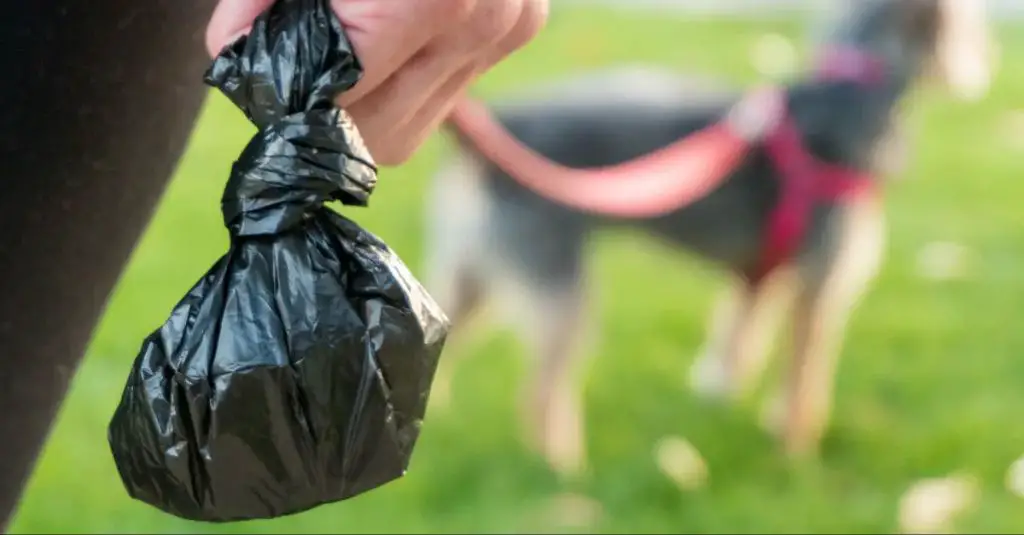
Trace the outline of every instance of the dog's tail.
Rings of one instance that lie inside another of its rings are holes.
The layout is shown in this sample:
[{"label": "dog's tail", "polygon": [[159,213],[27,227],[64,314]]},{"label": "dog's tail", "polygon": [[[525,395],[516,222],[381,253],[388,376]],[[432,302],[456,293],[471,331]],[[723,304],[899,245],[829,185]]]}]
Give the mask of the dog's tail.
[{"label": "dog's tail", "polygon": [[728,117],[653,153],[619,165],[590,169],[574,169],[559,164],[537,153],[518,140],[499,123],[482,103],[467,98],[458,102],[449,117],[447,127],[455,132],[460,143],[469,146],[525,187],[548,199],[579,210],[613,217],[636,218],[654,217],[673,211],[706,195],[739,165],[754,139],[761,137],[778,114],[778,95],[773,92],[758,92],[735,107]]}]

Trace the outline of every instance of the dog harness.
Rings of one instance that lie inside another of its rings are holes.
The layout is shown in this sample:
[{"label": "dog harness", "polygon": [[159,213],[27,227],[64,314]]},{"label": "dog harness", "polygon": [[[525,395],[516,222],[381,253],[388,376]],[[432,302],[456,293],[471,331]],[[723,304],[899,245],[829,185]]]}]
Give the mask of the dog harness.
[{"label": "dog harness", "polygon": [[[660,216],[681,208],[707,195],[734,171],[755,144],[762,144],[776,169],[781,184],[779,200],[769,215],[759,260],[744,273],[751,282],[758,282],[797,253],[809,227],[815,206],[823,202],[841,202],[869,189],[874,183],[866,173],[846,167],[822,162],[807,151],[800,132],[787,110],[778,89],[759,92],[779,102],[774,128],[758,142],[747,139],[725,120],[714,123],[662,149],[622,164],[597,169],[574,169],[559,164],[534,152],[504,129],[482,104],[467,99],[458,103],[449,119],[459,135],[473,145],[483,156],[518,182],[543,197],[584,211],[624,218],[647,218]],[[868,85],[880,82],[885,74],[881,62],[860,50],[838,48],[828,50],[819,58],[816,79],[822,81],[846,80]]]},{"label": "dog harness", "polygon": [[790,118],[786,117],[765,142],[765,148],[775,167],[780,181],[780,196],[768,219],[760,261],[745,274],[751,282],[758,282],[797,253],[810,225],[814,207],[821,202],[838,202],[851,198],[874,183],[864,173],[845,167],[824,163],[810,155],[803,144],[799,132]]},{"label": "dog harness", "polygon": [[[820,161],[807,151],[799,131],[789,114],[783,109],[783,119],[765,141],[765,148],[775,167],[781,184],[779,200],[769,216],[760,262],[745,274],[751,282],[758,282],[797,253],[807,233],[815,205],[823,202],[834,203],[852,200],[857,195],[869,192],[876,183],[867,173],[845,166],[835,165]],[[830,49],[820,58],[816,78],[821,81],[848,80],[866,84],[880,83],[884,74],[882,64],[876,59],[860,51],[851,49]]]}]

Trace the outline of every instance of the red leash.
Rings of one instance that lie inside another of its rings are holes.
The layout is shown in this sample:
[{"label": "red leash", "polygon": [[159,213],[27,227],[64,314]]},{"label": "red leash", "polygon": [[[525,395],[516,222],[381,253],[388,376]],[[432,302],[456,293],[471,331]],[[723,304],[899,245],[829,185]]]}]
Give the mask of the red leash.
[{"label": "red leash", "polygon": [[[481,103],[467,99],[456,104],[448,122],[486,158],[518,182],[541,196],[575,209],[614,217],[631,218],[656,217],[680,209],[710,193],[732,173],[751,149],[751,142],[739,133],[725,120],[719,121],[664,148],[626,163],[594,169],[573,169],[557,163],[535,152],[509,133]],[[866,173],[821,162],[806,150],[801,134],[783,107],[779,112],[783,118],[764,142],[782,183],[779,201],[769,218],[761,260],[747,276],[754,281],[761,279],[796,253],[806,233],[815,204],[848,198],[874,184]],[[850,48],[826,49],[819,58],[815,79],[822,81],[850,81],[870,85],[883,82],[885,74],[884,64],[869,54]]]},{"label": "red leash", "polygon": [[622,164],[592,169],[576,169],[561,165],[537,153],[512,136],[492,115],[485,106],[467,98],[457,104],[448,120],[482,155],[518,182],[541,196],[582,211],[623,218],[647,218],[666,214],[698,200],[714,189],[736,168],[750,148],[749,142],[724,123],[713,124],[657,151]]}]

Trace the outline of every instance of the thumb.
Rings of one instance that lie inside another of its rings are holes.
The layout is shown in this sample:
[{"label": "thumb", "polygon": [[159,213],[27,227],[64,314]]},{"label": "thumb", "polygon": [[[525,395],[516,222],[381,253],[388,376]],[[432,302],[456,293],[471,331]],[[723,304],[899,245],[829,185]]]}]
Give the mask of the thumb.
[{"label": "thumb", "polygon": [[270,6],[275,0],[220,0],[215,8],[206,32],[206,46],[211,57],[215,56],[225,47],[241,35],[248,33],[256,17]]},{"label": "thumb", "polygon": [[[359,83],[342,97],[342,105],[349,105],[379,88],[396,72],[417,56],[423,58],[438,54],[436,50],[428,52],[425,48],[432,39],[444,33],[452,27],[465,21],[471,12],[476,0],[403,0],[388,2],[380,0],[331,0],[331,4],[345,29],[354,49],[366,72]],[[501,2],[506,0],[483,0]]]}]

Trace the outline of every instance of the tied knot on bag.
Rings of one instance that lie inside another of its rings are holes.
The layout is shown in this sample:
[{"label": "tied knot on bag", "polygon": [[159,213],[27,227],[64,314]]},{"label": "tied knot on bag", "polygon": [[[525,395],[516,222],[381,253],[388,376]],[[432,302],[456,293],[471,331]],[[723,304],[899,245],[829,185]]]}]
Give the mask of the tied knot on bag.
[{"label": "tied knot on bag", "polygon": [[332,13],[328,0],[280,0],[255,20],[251,31],[223,49],[205,75],[205,82],[224,93],[259,130],[234,164],[222,200],[222,212],[225,224],[234,237],[278,234],[297,226],[328,202],[336,200],[348,205],[365,206],[377,182],[377,169],[349,115],[334,105],[334,97],[356,85],[363,72],[339,21]]}]

